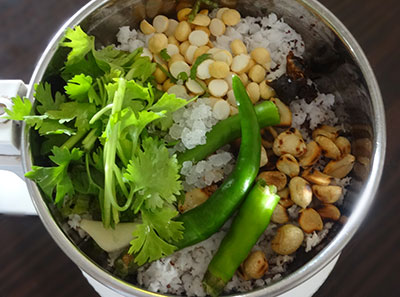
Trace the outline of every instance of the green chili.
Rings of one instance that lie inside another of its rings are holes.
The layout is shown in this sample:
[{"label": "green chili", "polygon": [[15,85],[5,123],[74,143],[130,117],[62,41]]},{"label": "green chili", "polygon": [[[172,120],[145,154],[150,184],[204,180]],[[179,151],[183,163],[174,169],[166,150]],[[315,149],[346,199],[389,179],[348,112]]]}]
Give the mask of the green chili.
[{"label": "green chili", "polygon": [[244,86],[238,77],[234,76],[232,80],[234,93],[237,100],[242,134],[242,139],[236,165],[233,171],[230,175],[212,196],[206,202],[195,208],[177,217],[176,220],[183,222],[185,229],[183,233],[183,239],[176,243],[179,248],[183,248],[194,244],[207,238],[216,232],[226,221],[233,213],[241,202],[256,178],[259,169],[261,142],[260,129],[257,121],[257,117],[253,106]]},{"label": "green chili", "polygon": [[218,296],[223,290],[226,284],[230,281],[238,267],[246,258],[253,247],[268,225],[272,214],[280,198],[276,193],[276,187],[267,185],[264,180],[260,179],[252,189],[240,208],[238,215],[235,218],[230,229],[222,241],[217,251],[209,265],[203,280],[203,284],[207,293],[212,296]]},{"label": "green chili", "polygon": [[[240,137],[241,133],[240,118],[239,114],[218,122],[206,135],[206,144],[197,146],[178,155],[178,162],[181,164],[186,161],[191,161],[195,163],[204,159],[221,147],[231,142]],[[254,106],[260,128],[265,128],[263,127],[279,124],[280,120],[280,116],[277,107],[270,101],[266,101]]]}]

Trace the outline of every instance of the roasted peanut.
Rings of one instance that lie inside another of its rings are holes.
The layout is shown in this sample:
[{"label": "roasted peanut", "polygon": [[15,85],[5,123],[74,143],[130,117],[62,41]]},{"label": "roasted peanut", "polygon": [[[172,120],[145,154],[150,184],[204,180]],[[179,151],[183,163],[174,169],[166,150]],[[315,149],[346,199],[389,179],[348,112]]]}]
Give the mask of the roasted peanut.
[{"label": "roasted peanut", "polygon": [[268,262],[264,253],[265,252],[259,251],[254,251],[253,253],[252,251],[241,265],[240,270],[242,278],[246,280],[253,279],[258,279],[260,278],[267,272],[268,268]]},{"label": "roasted peanut", "polygon": [[183,204],[179,204],[178,207],[179,211],[182,213],[194,208],[203,203],[208,199],[210,195],[207,192],[202,190],[204,189],[196,188],[185,194],[185,199]]},{"label": "roasted peanut", "polygon": [[299,133],[296,128],[291,128],[278,135],[278,136],[274,141],[273,146],[273,150],[276,155],[280,156],[287,153],[292,155],[295,157],[299,157],[303,155],[306,151],[306,145],[304,141],[300,135],[299,137]]},{"label": "roasted peanut", "polygon": [[346,155],[351,153],[351,144],[349,140],[347,138],[340,136],[341,137],[337,137],[334,142],[340,151],[342,157]]},{"label": "roasted peanut", "polygon": [[341,159],[336,161],[334,160],[330,161],[325,167],[323,171],[326,174],[332,176],[336,178],[343,178],[348,175],[353,168],[355,160],[354,156],[350,154],[348,154]]},{"label": "roasted peanut", "polygon": [[288,187],[285,187],[285,188],[277,192],[277,195],[280,196],[281,200],[284,199],[289,199],[290,195],[290,192]]},{"label": "roasted peanut", "polygon": [[319,170],[313,168],[309,168],[309,169],[304,170],[302,174],[302,177],[313,184],[322,185],[328,185],[331,183],[332,179],[332,177],[320,172]]},{"label": "roasted peanut", "polygon": [[288,222],[289,221],[289,217],[287,213],[286,208],[280,204],[278,204],[274,210],[274,211],[271,217],[271,221],[278,224],[283,224]]},{"label": "roasted peanut", "polygon": [[303,208],[305,208],[311,203],[312,199],[312,191],[309,183],[304,179],[300,177],[296,176],[290,180],[289,184],[290,196],[292,201],[299,206]]},{"label": "roasted peanut", "polygon": [[288,208],[294,205],[294,202],[289,198],[290,199],[285,199],[281,198],[279,202],[279,204],[283,206],[283,207],[287,209]]},{"label": "roasted peanut", "polygon": [[260,163],[260,167],[261,167],[265,166],[268,162],[268,158],[267,153],[264,147],[262,145],[261,147]]},{"label": "roasted peanut", "polygon": [[334,203],[339,200],[342,194],[342,188],[339,186],[329,185],[325,186],[319,185],[312,185],[312,190],[316,197],[321,201],[325,203]]},{"label": "roasted peanut", "polygon": [[313,208],[309,208],[304,210],[300,213],[300,214],[298,222],[303,231],[307,233],[311,233],[315,231],[321,231],[323,228],[323,223],[321,217],[317,211],[316,212]]},{"label": "roasted peanut", "polygon": [[335,221],[337,221],[339,220],[341,215],[340,211],[335,205],[331,204],[323,204],[322,206],[317,209],[317,211],[319,214],[323,219],[327,219]]},{"label": "roasted peanut", "polygon": [[263,172],[262,172],[258,175],[257,180],[259,179],[263,179],[269,185],[275,185],[278,191],[282,190],[286,186],[287,182],[287,178],[286,175],[278,171],[265,171]]},{"label": "roasted peanut", "polygon": [[315,140],[317,136],[324,136],[328,138],[333,141],[335,140],[338,135],[338,133],[339,129],[335,127],[324,125],[321,126],[313,131],[312,134],[312,138]]},{"label": "roasted peanut", "polygon": [[286,224],[278,229],[275,236],[271,242],[271,247],[277,254],[284,255],[288,255],[294,253],[301,245],[303,241],[304,237],[303,231],[298,227],[291,224]]},{"label": "roasted peanut", "polygon": [[332,159],[336,160],[340,157],[341,153],[340,151],[333,141],[327,137],[318,135],[320,136],[316,136],[315,141],[317,142],[321,149],[322,154],[326,157]]},{"label": "roasted peanut", "polygon": [[299,165],[304,168],[311,166],[317,162],[320,157],[321,153],[321,150],[318,144],[314,141],[310,141],[306,146],[306,153],[302,156],[299,159]]},{"label": "roasted peanut", "polygon": [[280,156],[276,164],[276,166],[278,170],[292,178],[293,177],[298,175],[300,170],[300,168],[296,158],[289,154],[285,154]]}]

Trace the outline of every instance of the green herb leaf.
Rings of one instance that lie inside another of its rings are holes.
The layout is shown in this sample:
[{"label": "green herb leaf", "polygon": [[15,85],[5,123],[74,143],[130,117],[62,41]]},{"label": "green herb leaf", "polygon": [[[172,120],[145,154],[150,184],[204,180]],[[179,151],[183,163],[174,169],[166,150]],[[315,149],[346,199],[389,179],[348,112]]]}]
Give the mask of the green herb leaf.
[{"label": "green herb leaf", "polygon": [[166,111],[166,112],[171,113],[183,107],[189,103],[190,102],[184,99],[178,98],[177,98],[175,94],[172,94],[164,93],[160,99],[152,106],[149,109],[155,112],[159,112]]},{"label": "green herb leaf", "polygon": [[78,101],[87,101],[88,99],[88,93],[93,81],[92,77],[84,75],[85,74],[78,74],[80,75],[76,75],[71,79],[69,80],[67,84],[64,88],[69,97]]},{"label": "green herb leaf", "polygon": [[171,58],[169,54],[168,53],[166,48],[165,48],[160,51],[160,55],[162,59],[168,62]]},{"label": "green herb leaf", "polygon": [[105,47],[100,50],[93,51],[93,54],[99,67],[105,72],[108,72],[112,70],[117,69],[123,71],[124,67],[129,67],[135,60],[137,58],[142,54],[144,48],[139,48],[135,50],[135,51],[131,53],[115,49],[116,48],[112,45]]},{"label": "green herb leaf", "polygon": [[72,182],[68,174],[68,167],[71,161],[78,161],[84,153],[75,147],[71,152],[66,148],[54,147],[52,151],[53,155],[49,157],[53,162],[60,166],[52,167],[44,167],[32,166],[32,171],[25,174],[26,177],[35,181],[49,198],[53,198],[53,192],[56,191],[55,203],[60,203],[63,199],[65,195],[73,195],[75,192]]},{"label": "green herb leaf", "polygon": [[144,197],[144,205],[146,209],[154,210],[163,206],[164,202],[171,203],[176,201],[175,195],[179,195],[182,188],[181,182],[179,179],[179,166],[175,155],[170,157],[168,149],[161,143],[157,140],[149,137],[142,141],[142,149],[131,160],[124,177],[131,182],[135,190],[140,195]]},{"label": "green herb leaf", "polygon": [[138,79],[142,82],[145,82],[154,73],[156,66],[156,64],[151,62],[149,57],[140,57],[135,60],[135,61],[130,68],[130,69],[125,78],[128,80],[137,79]]},{"label": "green herb leaf", "polygon": [[186,99],[177,98],[175,94],[172,94],[164,93],[160,99],[151,107],[150,106],[150,110],[156,112],[160,112],[164,111],[165,115],[156,122],[156,126],[159,123],[161,130],[166,131],[173,123],[172,117],[172,113],[177,110],[188,104],[190,101],[184,100]]},{"label": "green herb leaf", "polygon": [[89,53],[94,47],[94,36],[89,36],[82,30],[80,26],[75,26],[74,29],[68,28],[65,34],[65,38],[63,42],[61,42],[60,46],[70,47],[71,51],[68,55],[66,63],[67,66],[74,64],[84,59],[87,53]]},{"label": "green herb leaf", "polygon": [[48,83],[42,83],[42,82],[35,86],[35,91],[37,92],[33,95],[40,104],[42,104],[36,107],[39,113],[43,115],[47,110],[51,110],[58,109],[61,104],[66,101],[66,97],[60,93],[56,91],[55,98],[54,100],[53,97],[51,89],[51,85]]},{"label": "green herb leaf", "polygon": [[28,98],[22,98],[19,96],[17,96],[12,98],[13,105],[11,110],[6,108],[5,109],[6,114],[7,112],[7,116],[2,117],[4,118],[12,120],[16,120],[20,121],[25,119],[23,118],[30,115],[32,107],[32,104]]},{"label": "green herb leaf", "polygon": [[135,229],[133,233],[134,239],[130,242],[131,246],[129,250],[130,254],[135,253],[135,262],[142,265],[148,262],[156,260],[173,253],[177,248],[167,242],[171,239],[176,241],[182,238],[183,234],[183,226],[181,222],[171,221],[178,213],[176,210],[166,207],[155,211],[148,211],[142,210],[141,214],[142,218],[142,224],[139,224]]},{"label": "green herb leaf", "polygon": [[164,68],[161,64],[157,63],[157,67],[169,78],[172,83],[176,83],[177,81],[170,73],[169,71]]},{"label": "green herb leaf", "polygon": [[89,130],[89,121],[95,113],[97,109],[94,105],[89,103],[68,102],[61,104],[59,110],[50,110],[46,112],[46,116],[47,114],[50,119],[56,119],[61,124],[66,123],[64,122],[69,122],[75,119],[75,127],[78,129]]},{"label": "green herb leaf", "polygon": [[180,72],[177,77],[178,80],[182,80],[183,82],[187,81],[189,77],[187,73],[185,72]]},{"label": "green herb leaf", "polygon": [[56,120],[49,119],[47,115],[43,115],[39,116],[26,116],[24,117],[26,124],[32,127],[38,131],[40,135],[48,135],[57,134],[55,135],[61,134],[65,134],[69,136],[76,134],[74,129],[72,129],[63,124],[62,124],[58,122],[60,121]]},{"label": "green herb leaf", "polygon": [[197,69],[202,62],[210,58],[211,56],[211,54],[207,53],[205,54],[203,54],[198,57],[197,58],[191,69],[190,74],[190,78],[192,79],[196,79]]}]

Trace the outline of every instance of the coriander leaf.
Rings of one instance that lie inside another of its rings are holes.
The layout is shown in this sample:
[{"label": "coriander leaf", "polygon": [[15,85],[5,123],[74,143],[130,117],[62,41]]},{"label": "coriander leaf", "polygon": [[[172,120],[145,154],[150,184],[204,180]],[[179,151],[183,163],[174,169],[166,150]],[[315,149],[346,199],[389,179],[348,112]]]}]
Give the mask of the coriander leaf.
[{"label": "coriander leaf", "polygon": [[95,183],[91,180],[86,169],[84,165],[80,164],[79,164],[72,166],[71,165],[69,170],[72,183],[76,192],[84,194],[98,195],[99,193],[99,189]]},{"label": "coriander leaf", "polygon": [[142,223],[137,226],[133,232],[134,239],[130,242],[131,246],[128,253],[135,253],[135,262],[141,265],[156,260],[173,253],[177,248],[167,242],[172,240],[177,241],[183,237],[183,227],[182,222],[171,221],[178,213],[176,210],[166,207],[153,212],[145,210],[141,210]]},{"label": "coriander leaf", "polygon": [[142,54],[144,48],[139,48],[135,50],[135,51],[131,53],[115,49],[114,45],[110,45],[100,50],[93,51],[93,54],[99,67],[105,72],[107,72],[113,69],[117,69],[121,70],[134,62],[134,60]]},{"label": "coriander leaf", "polygon": [[[135,153],[139,143],[139,138],[142,132],[148,124],[164,116],[164,112],[155,113],[155,112],[145,110],[138,112],[134,112],[129,108],[125,108],[121,113],[121,122],[120,131],[122,132],[119,137],[119,141],[123,150],[124,156],[130,156]],[[127,160],[126,166],[128,162]]]},{"label": "coriander leaf", "polygon": [[163,68],[165,67],[158,63],[156,64],[159,69],[169,78],[172,83],[176,83],[177,81],[170,73],[167,69]]},{"label": "coriander leaf", "polygon": [[184,72],[180,72],[177,77],[178,80],[182,80],[184,83],[189,78],[187,73],[183,71]]},{"label": "coriander leaf", "polygon": [[36,107],[39,113],[43,115],[47,110],[51,110],[58,109],[61,104],[66,101],[66,97],[57,91],[55,95],[55,100],[53,97],[50,84],[46,82],[44,83],[42,82],[37,85],[35,85],[35,91],[36,91],[34,95],[35,99],[41,104]]},{"label": "coriander leaf", "polygon": [[64,199],[63,205],[62,206],[60,210],[62,215],[65,217],[67,217],[72,214],[76,214],[80,215],[89,212],[90,204],[90,197],[86,195],[77,195],[70,199]]},{"label": "coriander leaf", "polygon": [[138,151],[136,155],[131,157],[131,160],[124,175],[127,180],[132,182],[133,189],[138,192],[137,194],[145,197],[144,204],[146,209],[154,210],[163,206],[164,202],[172,203],[176,201],[175,195],[179,195],[182,188],[179,172],[179,165],[175,155],[170,157],[168,149],[161,143],[157,139],[149,138],[142,140],[142,149]]},{"label": "coriander leaf", "polygon": [[90,52],[94,47],[94,36],[89,36],[82,30],[80,26],[75,26],[74,29],[68,28],[65,34],[65,39],[60,45],[65,47],[69,47],[72,49],[67,58],[66,65],[68,66],[76,63],[80,61],[85,59],[86,54]]},{"label": "coriander leaf", "polygon": [[190,71],[190,78],[192,79],[196,79],[197,69],[202,62],[210,58],[211,56],[211,54],[205,53],[207,54],[203,54],[198,57],[197,58]]},{"label": "coriander leaf", "polygon": [[23,118],[30,115],[32,107],[32,105],[29,99],[27,98],[22,98],[19,96],[17,96],[12,98],[13,105],[11,110],[5,108],[5,112],[6,112],[8,116],[6,116],[2,117],[8,119],[12,120],[16,120],[20,121],[25,119]]},{"label": "coriander leaf", "polygon": [[54,190],[56,193],[55,202],[60,203],[67,194],[72,195],[75,193],[73,185],[68,173],[68,167],[71,161],[78,161],[84,153],[75,147],[71,152],[66,148],[54,147],[52,151],[53,156],[48,157],[59,166],[53,167],[44,167],[32,166],[32,171],[25,174],[26,177],[34,180],[48,197],[52,198]]},{"label": "coriander leaf", "polygon": [[164,93],[160,99],[152,106],[150,108],[151,111],[158,112],[165,111],[169,113],[171,113],[183,107],[189,103],[190,101],[184,100],[186,99],[177,98],[175,94],[172,94]]},{"label": "coriander leaf", "polygon": [[45,134],[44,139],[41,144],[40,150],[40,154],[44,155],[48,155],[51,151],[54,146],[61,146],[70,138],[68,135],[64,134],[60,134],[56,135],[52,134],[50,135],[46,135]]},{"label": "coriander leaf", "polygon": [[156,125],[160,125],[161,126],[161,130],[165,131],[172,126],[173,122],[172,117],[172,113],[177,110],[181,108],[190,102],[191,101],[184,100],[186,99],[177,98],[175,94],[172,94],[164,93],[160,99],[151,107],[150,108],[151,111],[158,112],[164,111],[166,112],[165,116],[157,121]]},{"label": "coriander leaf", "polygon": [[32,127],[36,130],[38,130],[39,134],[43,136],[44,135],[59,134],[65,134],[70,136],[75,134],[75,130],[68,127],[60,123],[56,120],[48,119],[47,115],[41,115],[37,116],[25,116],[25,120],[26,124]]},{"label": "coriander leaf", "polygon": [[162,59],[168,62],[171,58],[169,54],[168,53],[166,48],[165,48],[160,51],[160,55]]},{"label": "coriander leaf", "polygon": [[88,93],[93,81],[92,77],[84,75],[85,74],[78,74],[80,75],[76,75],[71,79],[69,80],[67,84],[64,88],[69,97],[78,101],[83,101],[88,99]]},{"label": "coriander leaf", "polygon": [[145,100],[149,102],[151,102],[152,97],[150,93],[149,88],[141,86],[141,85],[132,80],[128,81],[127,80],[126,89],[125,98],[130,100],[134,99],[138,99]]},{"label": "coriander leaf", "polygon": [[72,78],[77,74],[82,74],[90,76],[93,78],[97,78],[103,76],[104,72],[100,69],[92,53],[93,52],[89,52],[84,59],[81,60],[73,64],[65,65],[64,69],[62,70],[61,77],[66,81],[70,80]]},{"label": "coriander leaf", "polygon": [[89,128],[89,122],[92,117],[95,113],[97,109],[94,105],[89,103],[68,102],[60,105],[59,110],[50,110],[46,112],[50,119],[54,119],[58,120],[60,124],[71,121],[75,118],[75,127],[79,130],[83,129],[88,130]]},{"label": "coriander leaf", "polygon": [[156,66],[156,64],[151,62],[149,57],[138,57],[132,65],[125,78],[128,80],[137,79],[138,79],[142,82],[144,82],[154,73]]}]

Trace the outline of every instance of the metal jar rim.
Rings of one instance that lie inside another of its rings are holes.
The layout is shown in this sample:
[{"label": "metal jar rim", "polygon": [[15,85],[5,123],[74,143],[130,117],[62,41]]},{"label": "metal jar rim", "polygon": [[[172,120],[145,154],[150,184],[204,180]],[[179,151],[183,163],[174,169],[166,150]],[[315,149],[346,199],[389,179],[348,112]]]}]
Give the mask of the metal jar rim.
[{"label": "metal jar rim", "polygon": [[[315,0],[296,0],[316,15],[331,28],[346,46],[357,62],[364,77],[370,93],[374,119],[374,148],[372,156],[369,178],[359,195],[359,200],[346,224],[330,243],[312,259],[300,268],[280,281],[260,290],[240,295],[252,297],[271,296],[277,296],[297,286],[317,273],[337,256],[350,240],[359,227],[366,216],[375,196],[383,170],[386,144],[386,133],[384,107],[380,91],[376,79],[369,63],[361,48],[355,39],[340,21],[326,8]],[[104,285],[125,296],[164,296],[159,294],[150,292],[134,286],[119,279],[99,267],[76,247],[63,232],[54,220],[37,187],[34,182],[27,180],[28,188],[37,211],[48,232],[68,257],[72,259],[79,268]],[[34,90],[33,86],[40,81],[64,34],[66,28],[81,23],[88,14],[110,1],[108,0],[93,0],[83,7],[62,26],[52,39],[40,59],[29,84],[28,97],[32,99]],[[23,166],[25,171],[31,170],[32,162],[29,152],[29,146],[27,134],[24,126],[21,144]]]}]

